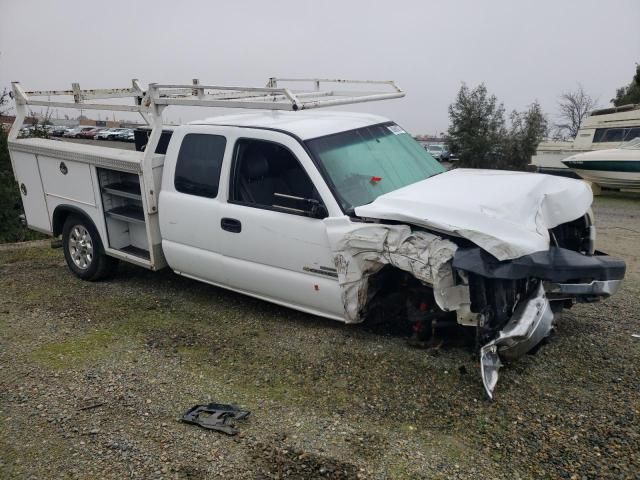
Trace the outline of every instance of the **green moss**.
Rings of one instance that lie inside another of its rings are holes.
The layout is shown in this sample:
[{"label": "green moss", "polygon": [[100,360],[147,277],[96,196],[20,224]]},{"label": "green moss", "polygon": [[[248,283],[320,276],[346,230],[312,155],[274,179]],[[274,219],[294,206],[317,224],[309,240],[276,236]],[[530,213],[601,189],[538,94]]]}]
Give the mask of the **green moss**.
[{"label": "green moss", "polygon": [[31,352],[31,357],[42,365],[54,369],[77,368],[116,355],[122,355],[129,351],[140,347],[151,332],[160,337],[169,336],[171,331],[177,325],[184,325],[186,319],[159,312],[149,312],[137,313],[135,309],[130,309],[119,311],[113,307],[115,302],[107,300],[101,307],[103,311],[93,313],[108,315],[111,321],[109,326],[89,331],[80,330],[76,334],[62,342],[48,343],[39,347]]},{"label": "green moss", "polygon": [[119,338],[114,332],[107,330],[97,330],[63,342],[47,344],[38,348],[31,353],[31,357],[41,364],[50,368],[59,369],[78,367],[112,355],[117,352],[124,350],[124,347],[127,342],[125,338]]}]

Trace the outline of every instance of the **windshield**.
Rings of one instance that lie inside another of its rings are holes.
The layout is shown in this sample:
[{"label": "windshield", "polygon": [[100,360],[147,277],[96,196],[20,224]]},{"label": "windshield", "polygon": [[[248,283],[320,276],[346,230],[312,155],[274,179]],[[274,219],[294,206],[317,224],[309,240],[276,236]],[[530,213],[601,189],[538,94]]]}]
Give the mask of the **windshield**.
[{"label": "windshield", "polygon": [[327,176],[342,207],[346,211],[371,202],[379,196],[445,171],[443,167],[418,143],[396,124],[390,122],[316,138],[305,142]]},{"label": "windshield", "polygon": [[428,150],[438,151],[442,151],[444,149],[440,146],[437,145],[433,145],[428,147]]},{"label": "windshield", "polygon": [[640,137],[637,137],[632,140],[626,142],[622,144],[621,148],[632,149],[640,149]]}]

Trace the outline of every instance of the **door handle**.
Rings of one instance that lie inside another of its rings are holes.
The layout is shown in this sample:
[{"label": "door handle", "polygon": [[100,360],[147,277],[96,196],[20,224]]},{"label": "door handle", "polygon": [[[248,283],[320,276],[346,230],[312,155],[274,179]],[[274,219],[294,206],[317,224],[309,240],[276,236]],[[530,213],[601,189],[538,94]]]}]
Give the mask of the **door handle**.
[{"label": "door handle", "polygon": [[242,228],[240,220],[229,218],[221,218],[221,229],[234,233],[240,233]]}]

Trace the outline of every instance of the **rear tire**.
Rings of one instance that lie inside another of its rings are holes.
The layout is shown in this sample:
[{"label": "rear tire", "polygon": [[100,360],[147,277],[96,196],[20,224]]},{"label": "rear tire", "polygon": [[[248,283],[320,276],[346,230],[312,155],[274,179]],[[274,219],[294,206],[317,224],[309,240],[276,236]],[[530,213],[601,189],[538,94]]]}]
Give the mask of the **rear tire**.
[{"label": "rear tire", "polygon": [[75,275],[84,280],[95,281],[109,277],[116,271],[118,260],[106,255],[99,235],[92,222],[76,215],[70,215],[65,221],[62,232],[62,240],[65,259],[69,268]]}]

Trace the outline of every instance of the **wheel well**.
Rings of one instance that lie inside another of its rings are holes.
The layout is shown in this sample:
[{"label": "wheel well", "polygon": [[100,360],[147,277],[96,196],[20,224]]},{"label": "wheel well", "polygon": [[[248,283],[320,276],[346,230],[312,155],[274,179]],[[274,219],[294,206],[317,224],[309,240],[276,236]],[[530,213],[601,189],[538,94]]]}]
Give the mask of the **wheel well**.
[{"label": "wheel well", "polygon": [[588,213],[572,221],[561,224],[549,230],[552,241],[556,246],[580,252],[592,253],[593,246],[593,242],[590,235],[591,231],[592,219]]},{"label": "wheel well", "polygon": [[[416,321],[422,320],[422,314],[426,315],[440,311],[433,298],[433,289],[423,284],[409,273],[387,264],[379,271],[369,277],[368,281],[367,300],[364,308],[363,315],[370,328],[376,331],[394,335],[409,336]],[[425,312],[417,312],[422,307]]]},{"label": "wheel well", "polygon": [[82,218],[88,222],[97,230],[93,221],[84,211],[76,207],[67,205],[60,205],[54,210],[52,222],[52,228],[54,236],[61,235],[64,224],[70,215],[76,215]]}]

